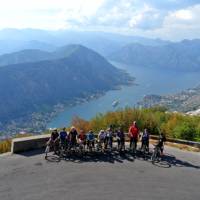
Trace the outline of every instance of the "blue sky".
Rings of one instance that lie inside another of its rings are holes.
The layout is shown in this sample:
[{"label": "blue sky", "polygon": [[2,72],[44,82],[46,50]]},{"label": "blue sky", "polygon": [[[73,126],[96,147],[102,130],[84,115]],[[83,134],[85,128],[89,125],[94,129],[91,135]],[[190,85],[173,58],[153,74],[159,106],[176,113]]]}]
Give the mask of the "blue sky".
[{"label": "blue sky", "polygon": [[9,28],[35,28],[51,30],[64,29],[88,30],[101,31],[116,32],[125,34],[136,35],[151,37],[157,37],[165,39],[178,40],[186,38],[190,39],[195,38],[200,38],[200,0],[15,0],[0,0],[0,29]]}]

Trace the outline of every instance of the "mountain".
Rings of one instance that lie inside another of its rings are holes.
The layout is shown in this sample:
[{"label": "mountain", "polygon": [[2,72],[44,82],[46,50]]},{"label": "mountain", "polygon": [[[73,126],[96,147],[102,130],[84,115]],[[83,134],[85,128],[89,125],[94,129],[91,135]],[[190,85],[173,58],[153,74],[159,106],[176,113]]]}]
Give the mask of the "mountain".
[{"label": "mountain", "polygon": [[[4,29],[0,31],[0,54],[9,53],[26,49],[38,49],[48,51],[55,50],[54,47],[57,46],[57,47],[74,43],[83,45],[89,48],[94,50],[104,56],[106,56],[119,49],[125,45],[135,42],[146,45],[150,45],[154,46],[168,44],[169,42],[164,40],[147,38],[135,36],[124,35],[105,32],[83,31],[60,30],[56,31],[48,31],[36,29]],[[8,45],[3,45],[6,43]]]},{"label": "mountain", "polygon": [[167,68],[180,71],[200,71],[200,40],[196,39],[197,40],[185,40],[176,43],[172,43],[165,45],[154,46],[137,44],[131,44],[124,46],[124,47],[108,56],[108,58],[115,61],[124,63],[137,66],[153,68],[167,69]]},{"label": "mountain", "polygon": [[87,50],[82,45],[78,45],[70,44],[72,45],[67,45],[56,49],[56,50],[51,52],[39,50],[40,49],[27,49],[16,52],[11,53],[7,54],[4,54],[0,56],[0,66],[5,66],[13,64],[18,64],[32,62],[48,60],[53,60],[67,57],[68,56],[75,52],[77,53],[80,49],[84,49],[83,52],[79,52],[84,54],[84,50]]},{"label": "mountain", "polygon": [[[0,68],[0,91],[1,95],[0,102],[0,124],[3,124],[21,117],[25,117],[34,112],[49,111],[55,105],[61,103],[66,104],[73,101],[77,98],[84,98],[90,95],[103,92],[114,88],[122,84],[129,84],[133,79],[124,72],[116,68],[112,65],[103,57],[97,53],[81,45],[70,45],[70,46],[62,48],[50,55],[53,55],[48,61],[49,54],[37,50],[37,61],[25,63],[8,65]],[[41,60],[39,59],[45,57],[47,60]],[[32,51],[28,51],[29,54],[34,52]],[[26,56],[22,57],[25,61]]]},{"label": "mountain", "polygon": [[188,112],[191,111],[200,109],[200,86],[197,86],[197,87],[186,90],[176,94],[168,95],[148,95],[144,97],[142,101],[138,102],[138,106],[143,107],[148,107],[157,106],[157,105],[166,107],[172,111]]},{"label": "mountain", "polygon": [[0,39],[0,55],[4,54],[11,53],[22,50],[27,49],[37,49],[47,51],[52,51],[56,49],[58,47],[55,45],[51,44],[35,40],[26,41],[22,40],[18,40],[8,39],[6,40]]},{"label": "mountain", "polygon": [[49,52],[43,51],[36,49],[26,49],[28,50],[24,50],[17,52],[11,53],[0,55],[0,66],[4,66],[14,64],[18,64],[22,63],[33,62],[45,60],[51,59],[51,53]]}]

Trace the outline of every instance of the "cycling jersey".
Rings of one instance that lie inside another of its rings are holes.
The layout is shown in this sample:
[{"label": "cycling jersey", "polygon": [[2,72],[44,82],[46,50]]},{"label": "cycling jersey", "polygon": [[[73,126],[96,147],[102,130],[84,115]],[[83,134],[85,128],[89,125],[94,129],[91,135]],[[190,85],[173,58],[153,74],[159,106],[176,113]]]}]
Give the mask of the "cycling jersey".
[{"label": "cycling jersey", "polygon": [[106,136],[105,132],[100,132],[98,136],[99,140],[104,140],[105,138],[105,134]]},{"label": "cycling jersey", "polygon": [[120,139],[124,139],[125,136],[123,131],[117,131],[117,137]]},{"label": "cycling jersey", "polygon": [[89,141],[93,141],[95,138],[93,133],[88,133],[86,136],[87,140]]},{"label": "cycling jersey", "polygon": [[135,139],[137,139],[139,134],[139,129],[136,127],[138,126],[132,125],[129,129],[130,138],[131,137]]},{"label": "cycling jersey", "polygon": [[85,134],[79,134],[78,137],[81,141],[84,141],[86,138]]},{"label": "cycling jersey", "polygon": [[60,134],[60,140],[63,141],[67,140],[67,132],[65,131],[61,131]]},{"label": "cycling jersey", "polygon": [[163,146],[165,141],[166,141],[166,137],[164,135],[160,135],[159,137],[158,146],[161,147]]},{"label": "cycling jersey", "polygon": [[149,133],[148,132],[144,132],[142,135],[142,141],[148,141],[149,139]]},{"label": "cycling jersey", "polygon": [[107,139],[108,138],[112,138],[113,136],[113,132],[111,131],[107,131],[106,134]]},{"label": "cycling jersey", "polygon": [[51,135],[52,142],[53,141],[55,141],[59,136],[58,132],[57,131],[53,131]]}]

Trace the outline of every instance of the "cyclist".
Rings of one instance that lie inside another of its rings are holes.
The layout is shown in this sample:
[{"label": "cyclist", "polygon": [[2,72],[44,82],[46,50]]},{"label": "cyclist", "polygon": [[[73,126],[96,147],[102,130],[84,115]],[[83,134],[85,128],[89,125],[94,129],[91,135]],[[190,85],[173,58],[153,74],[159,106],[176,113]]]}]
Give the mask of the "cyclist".
[{"label": "cyclist", "polygon": [[60,144],[64,146],[65,150],[67,148],[68,144],[68,136],[65,128],[63,128],[61,132],[60,130],[59,136]]},{"label": "cyclist", "polygon": [[116,135],[118,146],[118,150],[120,150],[121,152],[122,149],[125,150],[125,135],[122,128],[120,127],[117,131]]},{"label": "cyclist", "polygon": [[74,147],[76,147],[77,143],[77,139],[78,133],[75,127],[73,125],[70,130],[69,135],[70,149]]},{"label": "cyclist", "polygon": [[51,132],[51,136],[47,143],[47,145],[50,145],[48,146],[53,147],[54,153],[55,155],[57,152],[59,144],[58,139],[59,135],[57,131],[57,129],[53,129],[52,134]]},{"label": "cyclist", "polygon": [[166,138],[164,134],[162,132],[159,136],[158,142],[157,146],[159,147],[161,152],[161,156],[163,156],[164,144],[165,141],[166,143]]},{"label": "cyclist", "polygon": [[129,130],[130,144],[130,150],[133,144],[134,146],[135,151],[137,149],[137,145],[139,133],[139,129],[136,122],[135,120],[131,126],[130,126]]},{"label": "cyclist", "polygon": [[83,149],[85,150],[86,140],[86,136],[83,130],[80,130],[80,133],[78,135],[78,143],[81,145],[83,145]]},{"label": "cyclist", "polygon": [[149,151],[149,135],[150,135],[146,128],[145,128],[143,133],[142,133],[140,137],[141,137],[141,148],[142,150],[145,145],[146,145],[148,153]]},{"label": "cyclist", "polygon": [[105,142],[106,132],[104,130],[100,130],[99,134],[98,135],[98,143],[100,148],[102,148],[103,146],[104,143],[104,147],[105,149]]},{"label": "cyclist", "polygon": [[87,148],[88,150],[90,147],[94,148],[95,146],[95,138],[94,134],[92,130],[91,130],[86,134]]},{"label": "cyclist", "polygon": [[113,142],[113,136],[114,136],[113,132],[111,128],[108,128],[106,132],[105,141],[105,149],[107,149],[107,144],[109,146],[110,150],[112,150]]}]

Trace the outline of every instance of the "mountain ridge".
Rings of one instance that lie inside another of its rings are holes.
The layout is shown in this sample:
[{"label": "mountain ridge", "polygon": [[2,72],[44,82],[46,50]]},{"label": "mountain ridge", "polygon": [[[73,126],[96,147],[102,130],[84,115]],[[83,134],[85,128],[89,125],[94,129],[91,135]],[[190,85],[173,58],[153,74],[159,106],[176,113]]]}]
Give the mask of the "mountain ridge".
[{"label": "mountain ridge", "polygon": [[103,57],[97,53],[87,48],[79,45],[69,47],[72,49],[75,48],[68,56],[49,60],[9,65],[0,68],[0,92],[4,96],[0,100],[0,129],[8,122],[19,118],[28,116],[35,112],[42,112],[40,111],[50,112],[55,105],[59,104],[63,104],[65,105],[73,102],[77,98],[86,98],[91,95],[104,92],[115,88],[120,85],[125,85],[133,82],[133,78],[129,76],[126,72],[116,68],[112,65]]},{"label": "mountain ridge", "polygon": [[[71,45],[66,45],[58,48],[54,51],[50,52],[46,51],[43,51],[39,49],[27,49],[11,53],[0,55],[0,66],[3,66],[15,64],[29,63],[47,60],[55,60],[68,57],[74,53],[78,54],[78,51],[81,51],[81,53],[84,53],[84,51],[88,51],[90,49],[79,44],[69,44]],[[93,51],[94,53],[94,50],[90,50],[91,52]]]},{"label": "mountain ridge", "polygon": [[170,69],[184,71],[196,71],[200,70],[200,39],[196,39],[194,40],[184,40],[180,42],[157,46],[151,46],[133,43],[125,46],[119,50],[114,53],[109,55],[107,58],[115,61],[124,63],[135,66],[147,67],[151,68]]}]

